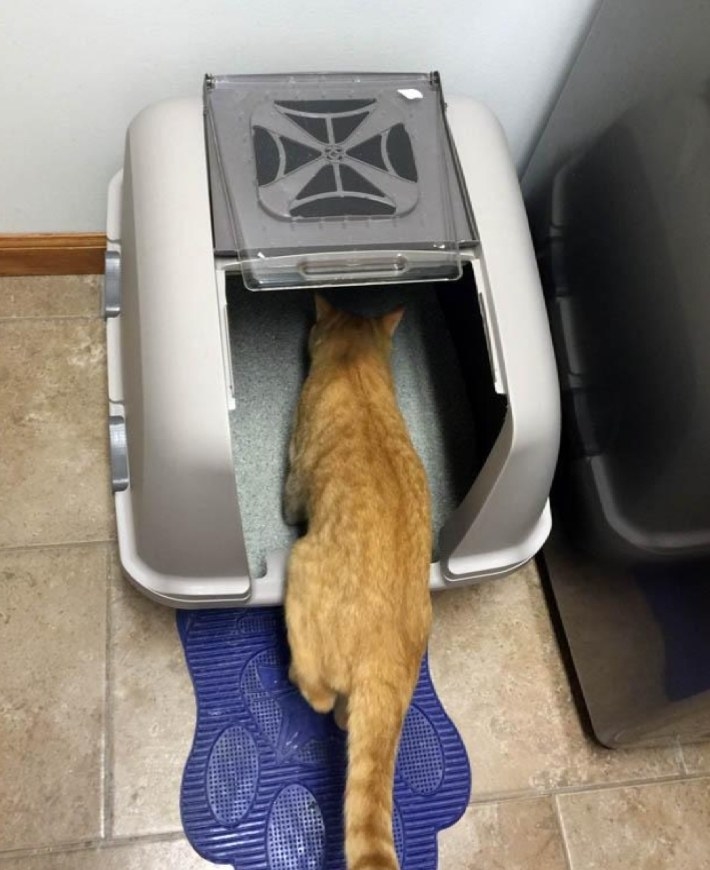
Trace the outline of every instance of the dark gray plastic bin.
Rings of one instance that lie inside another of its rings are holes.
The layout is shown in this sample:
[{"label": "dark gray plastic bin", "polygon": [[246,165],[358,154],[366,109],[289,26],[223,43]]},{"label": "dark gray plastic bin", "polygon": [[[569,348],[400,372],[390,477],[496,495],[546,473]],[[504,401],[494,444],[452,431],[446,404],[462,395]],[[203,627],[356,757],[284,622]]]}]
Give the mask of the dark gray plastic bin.
[{"label": "dark gray plastic bin", "polygon": [[580,539],[595,555],[632,564],[710,556],[710,107],[702,98],[687,96],[639,107],[621,118],[589,150],[566,166],[555,179],[544,264],[550,317],[563,395],[565,511],[573,512]]}]

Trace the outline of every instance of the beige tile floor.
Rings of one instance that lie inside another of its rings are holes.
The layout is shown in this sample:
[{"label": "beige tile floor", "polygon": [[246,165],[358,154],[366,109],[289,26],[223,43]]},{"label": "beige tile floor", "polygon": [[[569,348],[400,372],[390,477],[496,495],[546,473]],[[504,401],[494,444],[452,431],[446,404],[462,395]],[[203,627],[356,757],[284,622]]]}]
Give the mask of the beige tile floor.
[{"label": "beige tile floor", "polygon": [[[177,803],[181,772],[192,734],[194,705],[171,613],[147,601],[124,583],[117,565],[106,456],[105,359],[102,324],[98,316],[99,278],[0,279],[0,870],[194,870],[211,866],[194,854],[181,835]],[[474,799],[460,823],[440,836],[440,867],[444,870],[683,870],[710,869],[710,749],[706,746],[609,752],[590,743],[579,726],[534,566],[510,578],[438,597],[430,663],[440,695],[464,737],[474,769]]]}]

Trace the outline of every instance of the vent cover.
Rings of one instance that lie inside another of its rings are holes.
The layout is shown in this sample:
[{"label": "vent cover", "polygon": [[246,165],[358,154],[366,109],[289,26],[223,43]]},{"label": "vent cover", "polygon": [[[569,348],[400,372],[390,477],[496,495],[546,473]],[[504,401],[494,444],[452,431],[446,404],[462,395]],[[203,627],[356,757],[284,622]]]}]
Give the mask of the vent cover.
[{"label": "vent cover", "polygon": [[239,259],[248,288],[259,289],[450,278],[460,276],[460,247],[474,243],[473,223],[463,191],[445,121],[438,75],[354,75],[208,76],[205,83],[208,152],[216,254]]},{"label": "vent cover", "polygon": [[[402,121],[371,134],[371,118],[377,107],[376,100],[301,100],[273,102],[258,113],[258,123],[252,123],[252,139],[260,201],[265,209],[279,218],[386,217],[405,214],[415,207],[418,195],[417,171],[410,137]],[[367,130],[367,139],[357,132],[363,129]]]}]

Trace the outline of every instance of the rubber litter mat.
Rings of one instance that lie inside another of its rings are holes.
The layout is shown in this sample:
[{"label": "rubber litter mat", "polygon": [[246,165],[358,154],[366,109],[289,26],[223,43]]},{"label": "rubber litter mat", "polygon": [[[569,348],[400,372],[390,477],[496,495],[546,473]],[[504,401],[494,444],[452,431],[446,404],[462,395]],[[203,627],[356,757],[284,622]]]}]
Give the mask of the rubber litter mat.
[{"label": "rubber litter mat", "polygon": [[[193,682],[197,704],[196,736],[184,771],[181,794],[182,822],[188,838],[200,856],[215,863],[232,865],[239,870],[345,870],[342,810],[346,768],[346,737],[331,717],[314,713],[288,679],[288,651],[282,607],[178,611],[178,629]],[[462,741],[435,693],[425,658],[401,738],[395,776],[393,829],[397,852],[402,870],[434,870],[437,866],[437,832],[457,822],[468,804],[471,784],[470,768]]]}]

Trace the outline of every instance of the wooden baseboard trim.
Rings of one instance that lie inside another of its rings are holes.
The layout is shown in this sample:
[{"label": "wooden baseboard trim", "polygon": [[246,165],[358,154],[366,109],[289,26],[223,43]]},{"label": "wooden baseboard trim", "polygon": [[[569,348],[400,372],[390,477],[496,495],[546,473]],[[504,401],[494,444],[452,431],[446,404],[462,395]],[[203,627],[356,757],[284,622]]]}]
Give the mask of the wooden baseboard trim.
[{"label": "wooden baseboard trim", "polygon": [[106,246],[106,235],[99,233],[77,234],[60,234],[22,234],[0,235],[0,276],[58,275],[77,274],[101,274],[104,270],[104,257]]}]

